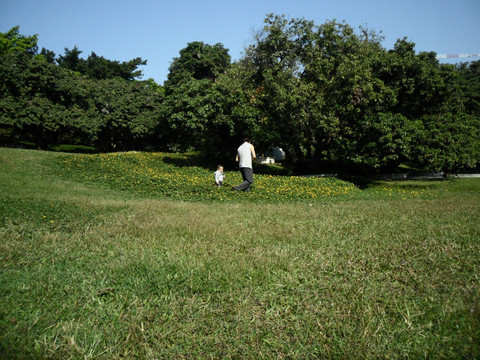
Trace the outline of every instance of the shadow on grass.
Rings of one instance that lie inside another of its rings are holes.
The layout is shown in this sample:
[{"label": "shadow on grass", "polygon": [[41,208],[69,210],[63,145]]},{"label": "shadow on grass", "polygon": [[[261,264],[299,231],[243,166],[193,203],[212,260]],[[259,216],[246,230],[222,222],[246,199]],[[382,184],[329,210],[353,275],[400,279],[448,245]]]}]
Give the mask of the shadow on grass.
[{"label": "shadow on grass", "polygon": [[379,184],[379,182],[372,178],[364,176],[356,175],[340,174],[336,177],[344,181],[350,182],[352,183],[362,190],[366,189],[368,188]]},{"label": "shadow on grass", "polygon": [[336,177],[342,180],[347,181],[352,183],[358,187],[363,190],[366,189],[384,184],[392,183],[396,188],[401,188],[413,190],[423,189],[433,187],[446,182],[450,182],[453,180],[447,179],[380,179],[373,177],[363,176],[347,175],[343,174]]},{"label": "shadow on grass", "polygon": [[213,162],[212,160],[201,154],[195,153],[191,153],[187,154],[178,154],[165,155],[162,160],[167,164],[175,166],[180,168],[185,167],[200,167],[211,171],[215,171],[218,165]]}]

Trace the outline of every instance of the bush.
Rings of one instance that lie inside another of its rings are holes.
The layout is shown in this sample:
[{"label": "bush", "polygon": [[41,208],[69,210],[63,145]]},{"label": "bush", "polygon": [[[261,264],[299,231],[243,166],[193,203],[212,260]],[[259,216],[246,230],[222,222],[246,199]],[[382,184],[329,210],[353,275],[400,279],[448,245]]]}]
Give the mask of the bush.
[{"label": "bush", "polygon": [[49,150],[60,152],[77,153],[97,153],[98,149],[94,147],[82,145],[70,145],[64,144],[62,145],[57,145],[51,146],[50,145]]}]

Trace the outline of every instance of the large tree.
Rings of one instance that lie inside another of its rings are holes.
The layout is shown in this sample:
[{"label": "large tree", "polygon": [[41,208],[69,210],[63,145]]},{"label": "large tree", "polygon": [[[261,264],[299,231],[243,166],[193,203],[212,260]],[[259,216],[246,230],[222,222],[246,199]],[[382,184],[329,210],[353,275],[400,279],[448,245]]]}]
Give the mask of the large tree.
[{"label": "large tree", "polygon": [[202,42],[194,42],[188,44],[186,48],[182,49],[179,57],[174,59],[170,68],[168,79],[165,83],[166,98],[163,104],[163,117],[168,125],[166,132],[169,136],[168,141],[170,148],[175,150],[198,149],[209,153],[218,152],[220,143],[225,142],[225,135],[230,136],[229,118],[222,116],[222,97],[215,84],[216,79],[230,67],[230,56],[222,44],[209,45]]},{"label": "large tree", "polygon": [[247,49],[246,60],[252,64],[256,73],[255,79],[257,88],[262,90],[262,110],[266,119],[265,130],[273,133],[268,139],[285,148],[292,157],[302,160],[320,156],[330,158],[345,156],[347,152],[354,151],[350,143],[342,143],[353,131],[353,124],[371,107],[386,100],[382,84],[372,77],[371,65],[367,59],[382,51],[379,37],[372,33],[366,32],[364,37],[356,35],[350,26],[332,21],[319,26],[304,19],[294,19],[288,20],[282,16],[269,15],[265,21],[266,25],[258,35],[254,44]]}]

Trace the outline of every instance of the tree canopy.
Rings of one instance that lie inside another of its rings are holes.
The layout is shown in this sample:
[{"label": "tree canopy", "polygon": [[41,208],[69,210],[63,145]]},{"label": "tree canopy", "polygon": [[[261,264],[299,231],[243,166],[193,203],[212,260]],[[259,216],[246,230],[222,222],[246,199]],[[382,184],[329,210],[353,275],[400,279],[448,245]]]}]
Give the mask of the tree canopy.
[{"label": "tree canopy", "polygon": [[138,57],[126,62],[122,62],[109,60],[92,52],[86,60],[79,57],[82,51],[80,51],[76,46],[71,50],[65,47],[65,55],[60,55],[57,60],[58,66],[69,69],[99,80],[110,79],[117,77],[127,80],[133,80],[136,78],[142,77],[142,71],[137,69],[140,65],[146,65],[147,61]]},{"label": "tree canopy", "polygon": [[193,79],[198,80],[207,79],[211,81],[215,81],[216,77],[226,69],[230,64],[231,59],[227,49],[224,48],[222,44],[218,43],[212,46],[201,42],[194,42],[187,44],[186,48],[180,50],[180,56],[173,59],[172,63],[169,69],[168,79],[165,85],[168,89],[185,80]]},{"label": "tree canopy", "polygon": [[20,52],[28,54],[32,56],[36,53],[38,48],[37,45],[38,37],[37,35],[27,36],[21,35],[19,32],[20,26],[16,26],[11,29],[5,33],[0,33],[0,56],[6,54],[10,52]]}]

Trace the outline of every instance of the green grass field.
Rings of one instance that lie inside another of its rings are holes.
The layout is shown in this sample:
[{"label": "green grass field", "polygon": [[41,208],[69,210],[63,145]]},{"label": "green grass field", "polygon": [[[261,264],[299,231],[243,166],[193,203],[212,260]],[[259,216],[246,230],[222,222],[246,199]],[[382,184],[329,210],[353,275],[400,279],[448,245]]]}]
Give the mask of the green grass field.
[{"label": "green grass field", "polygon": [[[0,359],[133,359],[313,359],[317,358],[364,359],[438,359],[480,359],[480,180],[381,182],[362,190],[350,183],[334,179],[307,179],[256,174],[254,190],[249,194],[232,192],[226,187],[219,189],[212,186],[213,170],[194,165],[187,155],[131,153],[103,155],[81,155],[1,148],[0,155]],[[237,171],[226,171],[229,186],[240,180]]]}]

